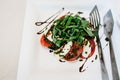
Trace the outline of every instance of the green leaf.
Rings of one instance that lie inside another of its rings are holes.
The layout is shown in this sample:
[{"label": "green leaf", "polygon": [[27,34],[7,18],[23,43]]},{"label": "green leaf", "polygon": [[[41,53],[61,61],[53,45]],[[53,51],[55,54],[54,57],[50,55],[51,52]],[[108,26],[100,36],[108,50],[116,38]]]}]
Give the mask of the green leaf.
[{"label": "green leaf", "polygon": [[94,30],[96,31],[92,31],[93,34],[97,37],[98,37],[98,31]]},{"label": "green leaf", "polygon": [[53,37],[53,42],[56,43],[57,39],[58,38]]},{"label": "green leaf", "polygon": [[66,41],[62,40],[57,40],[55,43],[57,47],[61,47],[61,45]]},{"label": "green leaf", "polygon": [[58,33],[59,36],[60,34],[61,36],[62,32],[59,28],[56,28],[56,29]]},{"label": "green leaf", "polygon": [[56,31],[55,26],[53,30],[53,35],[56,35],[57,33],[57,29]]},{"label": "green leaf", "polygon": [[56,41],[56,44],[59,48],[61,45],[61,41]]},{"label": "green leaf", "polygon": [[88,34],[90,37],[93,37],[94,35],[91,30],[87,28],[83,28]]},{"label": "green leaf", "polygon": [[79,18],[81,17],[77,14],[73,17],[78,18]]},{"label": "green leaf", "polygon": [[79,45],[80,44],[81,44],[84,39],[84,37],[83,36],[79,36],[77,41]]},{"label": "green leaf", "polygon": [[73,18],[73,16],[70,16],[67,21],[65,27],[66,25],[66,27],[70,25]]},{"label": "green leaf", "polygon": [[81,26],[84,27],[88,27],[89,23],[87,20],[81,20],[82,24]]},{"label": "green leaf", "polygon": [[68,39],[73,40],[77,38],[77,36],[73,36]]},{"label": "green leaf", "polygon": [[63,26],[65,26],[67,19],[68,21],[69,16],[66,16],[62,21],[60,24]]}]

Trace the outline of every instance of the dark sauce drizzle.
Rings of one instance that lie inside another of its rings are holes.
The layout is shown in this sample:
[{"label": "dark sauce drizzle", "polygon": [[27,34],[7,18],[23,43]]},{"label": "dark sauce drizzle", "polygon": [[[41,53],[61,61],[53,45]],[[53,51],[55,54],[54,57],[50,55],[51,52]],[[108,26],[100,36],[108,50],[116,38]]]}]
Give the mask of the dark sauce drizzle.
[{"label": "dark sauce drizzle", "polygon": [[[80,65],[79,72],[83,72],[89,67],[87,67],[84,69],[83,69],[86,62],[87,62],[88,58],[87,58],[83,64],[82,65],[81,67]],[[97,55],[96,55],[94,60],[90,61],[93,63],[95,59],[96,61],[97,59]]]},{"label": "dark sauce drizzle", "polygon": [[86,69],[87,68],[83,69],[86,62],[87,62],[88,58],[87,58],[83,64],[82,65],[81,67],[80,65],[79,72],[84,72]]},{"label": "dark sauce drizzle", "polygon": [[[46,29],[47,30],[48,27],[52,22],[56,21],[55,20],[61,13],[64,9],[65,8],[61,8],[63,9],[59,14],[55,16],[55,18],[50,21],[43,29],[36,33],[38,34],[38,35],[43,33]],[[66,13],[69,14],[71,12]],[[44,21],[44,23],[45,23],[45,22]],[[47,22],[46,21],[46,23],[47,23]]]},{"label": "dark sauce drizzle", "polygon": [[109,41],[109,38],[107,37],[104,39],[107,41]]},{"label": "dark sauce drizzle", "polygon": [[79,11],[78,14],[82,14],[84,13]]},{"label": "dark sauce drizzle", "polygon": [[52,53],[54,51],[50,49],[49,52]]},{"label": "dark sauce drizzle", "polygon": [[60,59],[58,60],[61,62],[66,62],[64,60]]},{"label": "dark sauce drizzle", "polygon": [[93,62],[94,62],[94,60],[90,61]]},{"label": "dark sauce drizzle", "polygon": [[[36,33],[38,34],[38,35],[43,33],[51,23],[55,21],[55,20],[64,10],[64,8],[63,8],[57,12],[53,15],[43,22],[36,22],[35,24],[36,26],[40,26],[45,23],[48,23],[43,29]],[[54,18],[49,22],[47,21],[50,20],[53,16]],[[55,16],[56,17],[54,17],[54,16]]]},{"label": "dark sauce drizzle", "polygon": [[61,9],[57,12],[51,16],[43,22],[36,22],[35,25],[37,26],[41,26],[43,24],[48,22],[48,20],[49,20],[57,14],[62,12],[60,11],[63,11],[65,9],[63,8]]}]

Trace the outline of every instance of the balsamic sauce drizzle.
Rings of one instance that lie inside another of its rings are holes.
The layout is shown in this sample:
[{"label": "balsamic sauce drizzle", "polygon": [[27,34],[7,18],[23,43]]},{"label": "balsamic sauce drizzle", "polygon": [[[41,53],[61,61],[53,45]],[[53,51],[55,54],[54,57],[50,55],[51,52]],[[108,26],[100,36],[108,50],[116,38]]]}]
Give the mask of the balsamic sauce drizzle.
[{"label": "balsamic sauce drizzle", "polygon": [[36,33],[38,34],[42,34],[52,22],[60,15],[57,15],[54,19],[47,24],[43,29]]},{"label": "balsamic sauce drizzle", "polygon": [[[80,65],[79,72],[83,72],[89,67],[87,67],[84,69],[83,69],[86,62],[87,62],[88,58],[87,58],[83,64],[82,65],[81,67]],[[91,60],[92,64],[94,61],[95,60],[97,60],[97,55],[96,55],[94,60]]]},{"label": "balsamic sauce drizzle", "polygon": [[[50,22],[41,30],[36,33],[39,35],[39,34],[42,34],[52,22],[54,22],[56,18],[64,11],[64,8],[62,8],[62,10],[59,10],[58,12],[51,16],[51,17],[49,17],[47,20],[44,21],[44,22],[37,22],[35,24],[39,24],[40,27],[42,24],[47,23],[48,20],[51,19],[52,17],[54,17]],[[56,16],[55,15],[56,15]],[[55,16],[55,17],[54,16]]]},{"label": "balsamic sauce drizzle", "polygon": [[61,62],[66,62],[64,60],[60,59],[58,60]]},{"label": "balsamic sauce drizzle", "polygon": [[109,46],[108,45],[108,42],[103,48],[104,51],[105,47]]},{"label": "balsamic sauce drizzle", "polygon": [[82,14],[84,13],[79,11],[78,14]]},{"label": "balsamic sauce drizzle", "polygon": [[46,21],[43,22],[36,22],[35,24],[36,26],[40,26],[45,23],[50,23]]},{"label": "balsamic sauce drizzle", "polygon": [[90,61],[93,62],[94,62],[94,60]]},{"label": "balsamic sauce drizzle", "polygon": [[49,52],[52,53],[54,51],[50,49]]},{"label": "balsamic sauce drizzle", "polygon": [[63,7],[61,11],[61,9],[57,12],[51,16],[43,22],[36,22],[35,25],[37,26],[41,26],[43,24],[48,22],[48,20],[49,20],[57,14],[64,10],[64,9]]},{"label": "balsamic sauce drizzle", "polygon": [[87,58],[83,64],[82,65],[81,67],[80,65],[79,72],[84,72],[86,69],[87,68],[83,69],[86,62],[87,62],[88,58]]}]

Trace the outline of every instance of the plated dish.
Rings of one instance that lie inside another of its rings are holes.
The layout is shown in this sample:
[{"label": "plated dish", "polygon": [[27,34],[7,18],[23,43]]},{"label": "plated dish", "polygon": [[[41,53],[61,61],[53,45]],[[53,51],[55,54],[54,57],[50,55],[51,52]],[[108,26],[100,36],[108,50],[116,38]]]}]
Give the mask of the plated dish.
[{"label": "plated dish", "polygon": [[[79,71],[82,72],[86,70],[83,70],[83,67],[86,61],[93,55],[94,55],[96,48],[97,45],[96,40],[96,36],[98,36],[98,30],[88,21],[90,20],[80,15],[85,13],[83,12],[78,11],[77,13],[68,12],[65,14],[61,16],[58,16],[64,11],[64,7],[57,12],[44,21],[40,22],[36,22],[35,25],[37,26],[41,26],[45,24],[46,24],[43,29],[36,33],[39,35],[42,35],[42,37],[40,37],[40,45],[44,46],[42,47],[47,47],[50,51],[50,53],[52,53],[56,55],[59,59],[60,62],[69,62],[80,61],[85,60],[85,61],[81,67],[80,67]],[[95,58],[96,60],[97,58],[97,54]]]}]

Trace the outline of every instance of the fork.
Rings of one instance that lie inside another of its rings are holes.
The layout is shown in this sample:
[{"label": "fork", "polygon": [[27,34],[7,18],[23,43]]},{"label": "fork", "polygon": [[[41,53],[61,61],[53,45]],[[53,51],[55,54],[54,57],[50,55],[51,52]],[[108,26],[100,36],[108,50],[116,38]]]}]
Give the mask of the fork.
[{"label": "fork", "polygon": [[[103,54],[102,48],[99,36],[99,34],[98,35],[96,38],[96,39],[98,46],[98,52],[100,60],[101,71],[102,79],[103,80],[109,80],[108,73],[106,68],[104,59]],[[93,27],[98,30],[98,33],[99,31],[100,21],[100,17],[99,12],[97,6],[96,4],[90,13],[89,16],[90,23],[94,26]]]}]

